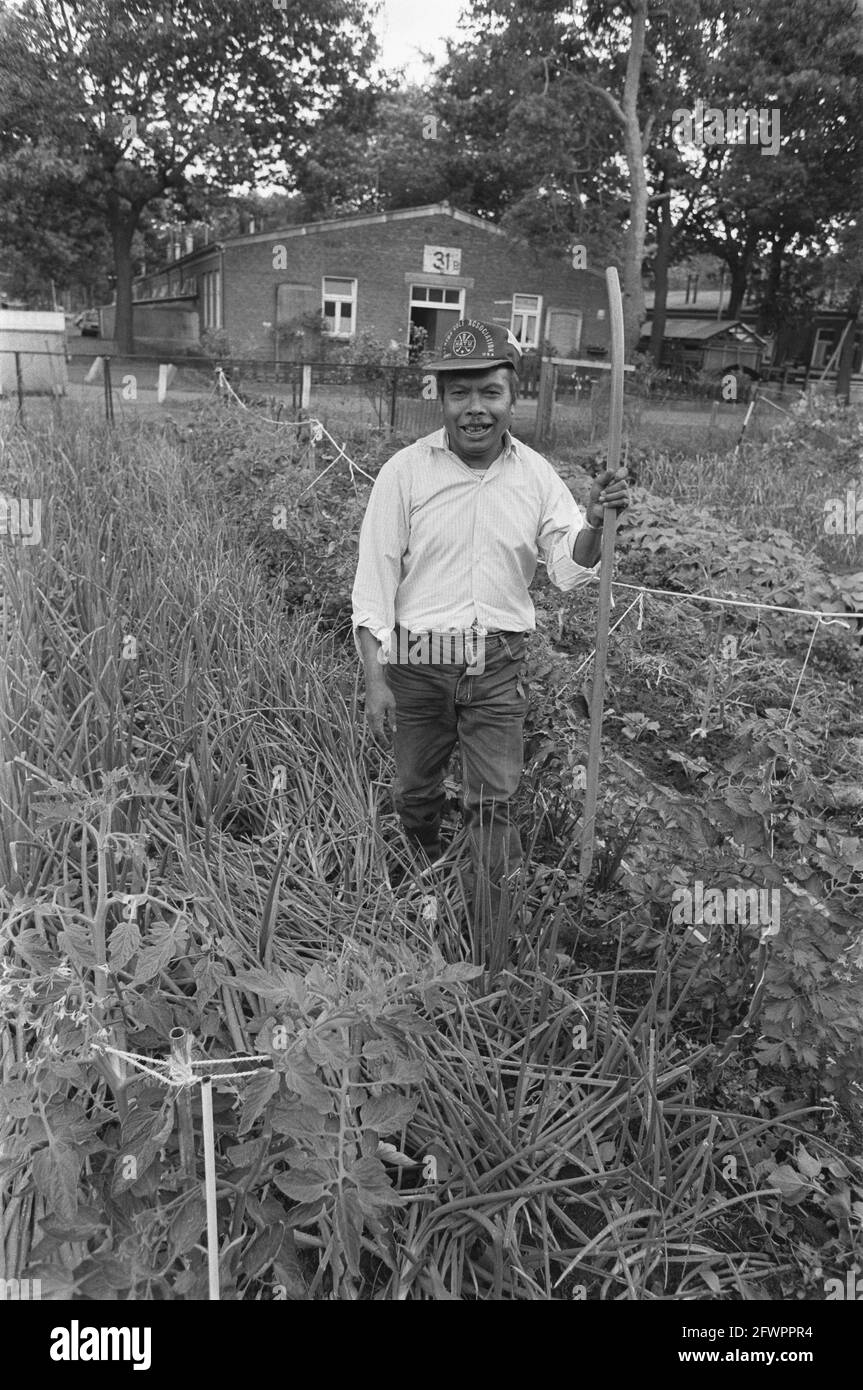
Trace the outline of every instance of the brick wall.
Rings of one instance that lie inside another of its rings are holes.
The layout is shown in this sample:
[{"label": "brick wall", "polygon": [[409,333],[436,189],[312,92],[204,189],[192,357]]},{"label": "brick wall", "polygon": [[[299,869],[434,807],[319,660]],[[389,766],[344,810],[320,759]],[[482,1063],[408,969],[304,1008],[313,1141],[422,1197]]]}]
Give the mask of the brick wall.
[{"label": "brick wall", "polygon": [[[543,295],[543,315],[550,309],[582,312],[581,356],[587,344],[608,345],[608,318],[604,278],[573,269],[565,260],[545,257],[531,249],[515,245],[497,233],[462,222],[449,213],[437,212],[407,217],[389,214],[386,221],[358,226],[350,221],[297,235],[268,233],[226,244],[224,255],[223,322],[235,352],[273,352],[272,330],[264,327],[276,322],[276,294],[279,283],[311,286],[307,302],[320,313],[322,276],[356,279],[358,283],[356,330],[370,332],[386,346],[393,340],[401,346],[407,342],[410,286],[406,281],[465,288],[465,315],[509,325],[514,293]],[[461,248],[460,276],[435,276],[422,273],[424,245]],[[284,246],[286,269],[273,269],[273,248]]]}]

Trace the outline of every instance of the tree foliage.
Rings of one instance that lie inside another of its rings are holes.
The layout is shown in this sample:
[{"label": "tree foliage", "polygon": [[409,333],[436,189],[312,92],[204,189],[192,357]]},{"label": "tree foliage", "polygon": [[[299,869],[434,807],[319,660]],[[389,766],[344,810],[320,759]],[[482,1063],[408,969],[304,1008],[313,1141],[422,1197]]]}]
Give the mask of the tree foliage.
[{"label": "tree foliage", "polygon": [[147,208],[167,196],[193,208],[209,186],[239,190],[259,179],[283,183],[317,123],[342,102],[356,108],[354,93],[368,83],[375,54],[370,8],[356,0],[294,0],[283,10],[264,0],[199,0],[153,6],[140,0],[25,0],[21,7],[0,9],[0,191],[20,212],[4,228],[4,237],[20,243],[28,233],[22,214],[36,185],[51,184],[53,206],[74,202],[107,229],[112,244],[117,284],[117,336],[122,350],[131,348],[131,247]]}]

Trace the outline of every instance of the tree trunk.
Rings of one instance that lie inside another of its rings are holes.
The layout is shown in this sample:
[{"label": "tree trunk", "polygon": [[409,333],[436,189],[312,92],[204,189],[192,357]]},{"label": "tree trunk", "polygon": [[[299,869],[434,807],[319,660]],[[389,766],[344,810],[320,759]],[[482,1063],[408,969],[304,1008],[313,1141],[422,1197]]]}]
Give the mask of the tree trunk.
[{"label": "tree trunk", "polygon": [[846,323],[851,323],[847,330],[838,365],[836,385],[836,395],[842,399],[846,405],[850,405],[850,391],[857,322],[859,317],[861,305],[861,292],[863,286],[859,280],[849,300]]},{"label": "tree trunk", "polygon": [[779,294],[783,261],[787,239],[775,237],[770,251],[769,270],[765,291],[759,309],[758,332],[762,334],[774,331],[778,321],[777,304]]},{"label": "tree trunk", "polygon": [[657,249],[654,266],[654,302],[650,349],[650,353],[657,368],[661,366],[662,349],[665,329],[668,285],[668,277],[672,231],[672,222],[669,195],[665,193],[668,178],[663,178],[663,196],[658,203],[657,214],[658,221],[657,240]]},{"label": "tree trunk", "polygon": [[737,318],[742,305],[750,270],[752,270],[752,258],[757,242],[757,232],[748,232],[741,251],[728,264],[728,268],[731,272],[731,294],[728,300],[728,318]]},{"label": "tree trunk", "polygon": [[114,267],[116,279],[115,300],[115,324],[114,335],[117,353],[131,355],[134,351],[134,340],[132,310],[132,242],[138,219],[137,211],[122,210],[113,198],[110,209],[110,226],[114,255]]}]

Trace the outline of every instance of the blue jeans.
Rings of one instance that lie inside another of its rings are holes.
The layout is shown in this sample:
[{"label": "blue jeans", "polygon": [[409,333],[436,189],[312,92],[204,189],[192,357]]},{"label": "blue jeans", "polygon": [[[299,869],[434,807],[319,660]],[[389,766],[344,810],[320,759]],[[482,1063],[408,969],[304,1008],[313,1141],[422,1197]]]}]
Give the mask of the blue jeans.
[{"label": "blue jeans", "polygon": [[446,767],[457,741],[461,752],[464,820],[476,868],[494,884],[521,864],[522,848],[518,831],[511,818],[510,804],[523,772],[523,726],[529,703],[525,633],[492,634],[484,638],[484,667],[478,674],[467,674],[470,655],[456,649],[458,665],[438,661],[429,665],[389,664],[385,671],[396,701],[396,730],[392,741],[397,773],[393,787],[395,806],[409,840],[432,860],[441,854],[440,830]]}]

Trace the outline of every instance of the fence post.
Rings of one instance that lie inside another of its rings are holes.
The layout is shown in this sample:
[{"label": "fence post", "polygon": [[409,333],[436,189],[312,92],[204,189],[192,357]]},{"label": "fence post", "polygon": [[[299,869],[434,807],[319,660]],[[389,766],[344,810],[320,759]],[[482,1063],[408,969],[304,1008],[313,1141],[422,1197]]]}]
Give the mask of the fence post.
[{"label": "fence post", "polygon": [[541,364],[537,405],[536,426],[537,442],[544,443],[549,441],[551,436],[557,369],[556,365],[550,359],[543,359]]},{"label": "fence post", "polygon": [[17,412],[17,418],[23,419],[23,384],[20,353],[16,350],[14,354],[15,361],[16,381],[18,405]]},{"label": "fence post", "polygon": [[107,422],[112,425],[114,424],[114,417],[110,363],[111,361],[110,357],[103,357],[103,374],[106,418]]},{"label": "fence post", "polygon": [[390,411],[389,425],[391,433],[395,430],[397,413],[398,385],[398,380],[399,370],[398,366],[394,366],[393,371],[391,392]]}]

